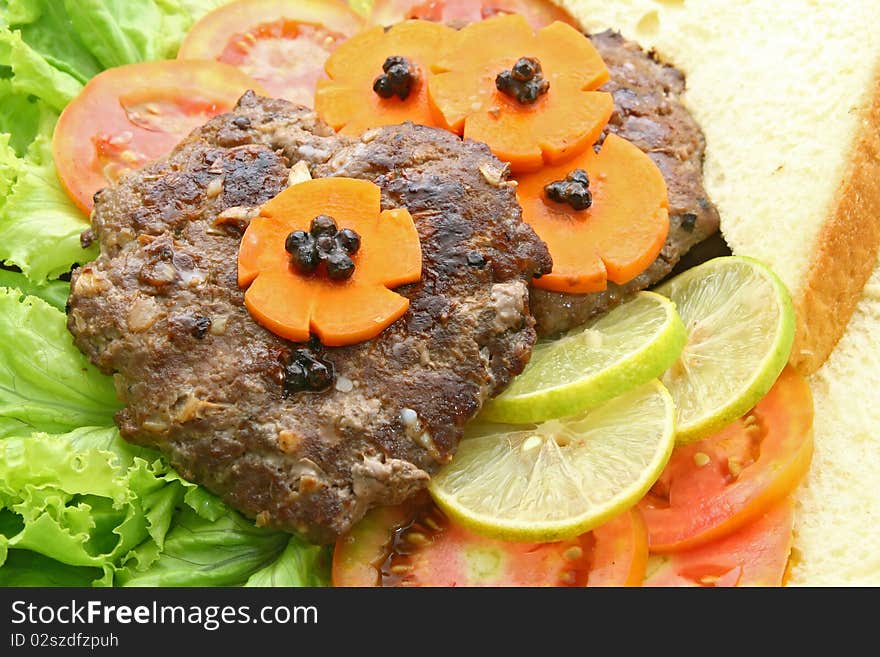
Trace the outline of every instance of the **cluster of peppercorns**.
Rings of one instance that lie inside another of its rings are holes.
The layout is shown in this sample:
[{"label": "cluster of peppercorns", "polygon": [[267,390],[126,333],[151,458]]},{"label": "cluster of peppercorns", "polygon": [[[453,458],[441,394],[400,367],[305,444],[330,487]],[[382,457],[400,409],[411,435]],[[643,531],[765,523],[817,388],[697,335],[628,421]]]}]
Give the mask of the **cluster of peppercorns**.
[{"label": "cluster of peppercorns", "polygon": [[543,77],[540,61],[533,57],[522,57],[515,62],[511,70],[504,70],[496,76],[495,84],[498,90],[524,104],[534,103],[541,95],[547,93],[550,85],[549,81]]},{"label": "cluster of peppercorns", "polygon": [[374,79],[373,91],[381,97],[387,99],[396,95],[403,101],[409,96],[416,79],[415,69],[407,58],[400,56],[388,56],[383,65],[383,74]]},{"label": "cluster of peppercorns", "polygon": [[589,208],[592,204],[592,195],[589,189],[589,179],[587,173],[582,169],[575,169],[566,176],[565,180],[556,181],[546,185],[544,191],[548,199],[561,203],[567,203],[575,210],[581,210]]},{"label": "cluster of peppercorns", "polygon": [[301,273],[313,273],[321,262],[325,263],[328,277],[333,280],[344,280],[351,277],[355,268],[354,262],[350,256],[358,251],[360,244],[360,237],[355,231],[345,228],[339,230],[335,221],[331,216],[321,214],[312,220],[309,232],[299,230],[291,232],[286,238],[285,248],[291,255],[291,262]]},{"label": "cluster of peppercorns", "polygon": [[284,370],[284,396],[303,391],[320,392],[330,387],[334,380],[335,374],[333,363],[322,359],[323,349],[318,339],[312,338],[307,345],[296,350],[292,355]]}]

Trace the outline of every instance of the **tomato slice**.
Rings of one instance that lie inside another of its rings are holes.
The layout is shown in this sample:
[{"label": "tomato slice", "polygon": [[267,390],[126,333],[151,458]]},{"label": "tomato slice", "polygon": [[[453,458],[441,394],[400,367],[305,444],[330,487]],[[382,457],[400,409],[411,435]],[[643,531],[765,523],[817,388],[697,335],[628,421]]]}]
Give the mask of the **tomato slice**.
[{"label": "tomato slice", "polygon": [[364,20],[340,0],[238,0],[211,11],[192,26],[178,52],[178,59],[213,59],[235,66],[262,84],[272,95],[312,107],[314,100],[316,81],[323,76],[324,61],[340,43],[363,28]]},{"label": "tomato slice", "polygon": [[334,587],[377,587],[382,585],[382,568],[391,551],[395,533],[402,528],[411,523],[415,510],[411,503],[394,506],[376,507],[372,509],[345,535],[339,538],[334,548],[331,571],[331,582]]},{"label": "tomato slice", "polygon": [[711,587],[782,586],[793,541],[793,502],[787,498],[744,527],[711,542],[688,550],[650,557],[647,576],[642,586],[651,587],[696,586]]},{"label": "tomato slice", "polygon": [[515,586],[638,586],[643,579],[648,556],[646,530],[637,510],[633,509],[594,530],[574,539],[556,543],[511,543],[484,538],[452,523],[434,505],[424,504],[415,509],[410,505],[374,509],[335,545],[331,580],[335,586],[377,586],[466,587]]},{"label": "tomato slice", "polygon": [[580,29],[579,24],[570,13],[546,0],[376,0],[373,11],[369,17],[370,24],[391,25],[400,21],[414,18],[442,22],[455,26],[459,26],[501,14],[516,13],[523,14],[535,29],[539,29],[559,20]]},{"label": "tomato slice", "polygon": [[804,477],[810,465],[813,448],[812,432],[813,408],[811,393],[806,380],[788,366],[781,374],[769,392],[750,412],[715,435],[699,442],[677,447],[660,478],[639,504],[648,528],[649,546],[652,552],[668,552],[690,548],[709,541],[742,527],[788,495]]},{"label": "tomato slice", "polygon": [[647,530],[640,512],[635,507],[591,531],[595,540],[593,552],[592,566],[587,579],[587,586],[596,587],[639,586],[644,578],[648,557]]},{"label": "tomato slice", "polygon": [[209,61],[183,61],[167,60],[121,66],[105,70],[90,80],[79,95],[64,109],[57,123],[53,137],[53,155],[62,185],[78,207],[88,214],[92,211],[94,194],[100,189],[116,182],[123,174],[136,169],[171,151],[180,140],[215,115],[230,110],[246,90],[266,93],[255,81],[231,66]]}]

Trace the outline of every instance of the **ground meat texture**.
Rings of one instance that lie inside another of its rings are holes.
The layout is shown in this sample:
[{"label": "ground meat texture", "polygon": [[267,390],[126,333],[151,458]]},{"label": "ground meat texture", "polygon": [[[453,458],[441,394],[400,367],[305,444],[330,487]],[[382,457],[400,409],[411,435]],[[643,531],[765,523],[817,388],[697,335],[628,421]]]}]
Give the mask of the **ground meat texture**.
[{"label": "ground meat texture", "polygon": [[651,53],[646,53],[636,44],[622,38],[618,33],[607,31],[589,37],[602,56],[610,72],[610,81],[601,88],[613,95],[614,111],[604,134],[613,133],[629,140],[648,154],[661,170],[667,185],[670,207],[670,230],[667,240],[658,257],[644,272],[623,286],[609,282],[606,291],[587,294],[568,294],[532,288],[531,306],[540,336],[553,336],[579,325],[591,318],[610,309],[635,292],[649,287],[669,275],[683,255],[718,231],[720,216],[704,190],[702,173],[705,139],[699,127],[679,98],[685,89],[685,77],[674,67],[662,63]]},{"label": "ground meat texture", "polygon": [[[398,503],[425,486],[431,474],[453,455],[466,422],[525,365],[537,335],[528,311],[528,281],[551,268],[547,249],[523,220],[505,167],[481,144],[462,140],[445,131],[408,124],[371,131],[360,140],[337,136],[308,109],[247,94],[232,113],[216,117],[180,144],[171,155],[98,194],[91,227],[102,249],[98,259],[73,271],[68,324],[77,344],[101,370],[114,376],[124,408],[115,417],[125,440],[161,449],[185,478],[201,483],[260,524],[295,531],[316,542],[332,542],[374,505]],[[320,361],[332,364],[333,384],[323,392],[285,390],[285,374],[304,346],[283,340],[252,321],[237,283],[236,259],[242,233],[260,205],[286,188],[292,167],[303,160],[314,177],[344,175],[370,180],[381,187],[383,208],[408,207],[423,243],[423,280],[396,290],[410,299],[409,311],[371,342],[320,351]]]}]

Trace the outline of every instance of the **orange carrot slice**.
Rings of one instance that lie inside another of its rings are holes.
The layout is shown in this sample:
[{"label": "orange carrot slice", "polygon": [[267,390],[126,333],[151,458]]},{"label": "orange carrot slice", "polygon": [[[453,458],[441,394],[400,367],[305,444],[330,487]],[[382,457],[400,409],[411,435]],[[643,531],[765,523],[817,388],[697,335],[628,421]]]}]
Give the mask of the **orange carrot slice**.
[{"label": "orange carrot slice", "polygon": [[[418,235],[410,213],[405,209],[380,211],[380,189],[372,182],[347,178],[324,178],[311,180],[289,187],[263,206],[260,215],[251,221],[241,242],[238,260],[238,283],[245,289],[245,305],[257,322],[277,335],[296,342],[305,342],[313,332],[326,346],[340,346],[372,339],[408,310],[409,299],[388,289],[420,280],[421,274],[421,251]],[[321,268],[310,274],[303,274],[292,265],[285,247],[286,237],[295,230],[308,231],[313,218],[321,214],[332,216],[339,227],[353,229],[361,238],[360,248],[351,256],[355,264],[354,274],[345,281],[332,281]]]},{"label": "orange carrot slice", "polygon": [[[509,162],[514,172],[534,171],[546,163],[557,163],[579,154],[597,139],[611,115],[614,103],[609,93],[593,91],[609,79],[607,67],[588,39],[574,28],[562,22],[555,22],[535,33],[524,17],[514,14],[489,19],[469,25],[457,33],[432,66],[435,75],[429,79],[428,99],[438,124],[467,138],[485,142],[499,158]],[[495,77],[523,57],[537,58],[550,85],[548,91],[531,104],[524,104],[496,89]]]},{"label": "orange carrot slice", "polygon": [[[435,125],[427,100],[427,80],[431,74],[429,64],[443,45],[455,35],[455,31],[447,26],[427,21],[412,20],[399,23],[386,32],[381,26],[360,33],[342,44],[327,60],[325,67],[329,79],[318,82],[315,100],[315,107],[320,116],[336,130],[346,134],[358,134],[371,127],[397,124],[407,121],[427,125]],[[417,70],[416,82],[405,101],[397,96],[383,98],[373,91],[374,80],[383,73],[383,64],[389,56],[401,56],[407,58]]]},{"label": "orange carrot slice", "polygon": [[[560,292],[585,293],[605,290],[608,280],[624,285],[647,268],[656,258],[665,242],[669,230],[667,189],[661,172],[647,155],[628,141],[614,135],[608,135],[598,155],[591,149],[564,164],[546,167],[537,172],[518,176],[517,196],[523,210],[523,217],[547,244],[553,261],[552,272],[532,282],[537,287]],[[592,206],[583,210],[574,210],[571,205],[548,200],[543,189],[548,183],[564,179],[573,169],[584,169],[589,175]]]}]

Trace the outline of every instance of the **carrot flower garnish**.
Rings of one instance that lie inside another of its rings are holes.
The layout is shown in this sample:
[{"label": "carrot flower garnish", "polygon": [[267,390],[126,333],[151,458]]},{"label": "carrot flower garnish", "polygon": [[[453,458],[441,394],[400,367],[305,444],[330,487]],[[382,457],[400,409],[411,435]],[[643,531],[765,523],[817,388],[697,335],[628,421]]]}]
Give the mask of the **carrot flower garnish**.
[{"label": "carrot flower garnish", "polygon": [[591,149],[571,160],[518,177],[517,197],[522,207],[523,218],[547,244],[553,260],[552,272],[533,281],[534,286],[559,292],[584,293],[605,290],[608,280],[623,285],[645,270],[658,255],[667,237],[669,225],[667,189],[661,171],[647,155],[627,140],[612,134],[607,136],[598,154]]},{"label": "carrot flower garnish", "polygon": [[380,26],[362,32],[343,43],[326,61],[325,69],[329,79],[318,82],[315,100],[315,107],[320,116],[336,130],[346,134],[358,134],[371,127],[398,124],[408,120],[422,125],[435,125],[428,103],[427,88],[431,62],[443,44],[453,38],[455,31],[447,26],[427,21],[410,20],[397,24],[387,31]]},{"label": "carrot flower garnish", "polygon": [[585,36],[569,25],[557,21],[535,33],[523,15],[512,14],[473,23],[456,33],[431,66],[435,74],[429,81],[428,96],[436,121],[442,126],[465,137],[487,143],[496,156],[510,163],[513,172],[534,171],[546,163],[555,163],[572,157],[583,151],[598,138],[612,113],[613,103],[611,94],[594,91],[609,79],[609,73],[600,55]]},{"label": "carrot flower garnish", "polygon": [[421,279],[421,251],[419,238],[410,213],[405,208],[380,211],[380,189],[373,182],[348,178],[321,178],[292,185],[262,206],[260,215],[251,221],[242,239],[238,259],[238,284],[245,289],[245,306],[257,322],[280,337],[303,343],[314,333],[327,346],[341,346],[371,339],[404,314],[409,307],[409,299],[389,289]]}]

